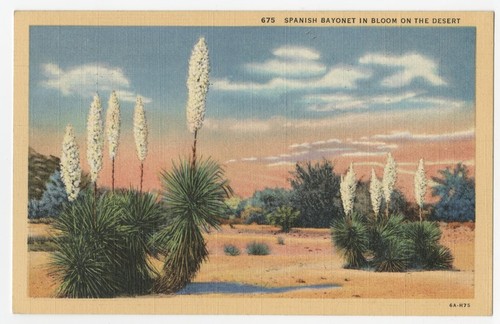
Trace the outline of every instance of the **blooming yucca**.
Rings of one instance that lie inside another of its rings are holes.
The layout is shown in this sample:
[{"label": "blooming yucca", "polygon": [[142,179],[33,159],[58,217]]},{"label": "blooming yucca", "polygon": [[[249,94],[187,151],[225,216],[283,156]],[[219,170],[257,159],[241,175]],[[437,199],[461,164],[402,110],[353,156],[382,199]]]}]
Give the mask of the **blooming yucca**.
[{"label": "blooming yucca", "polygon": [[351,214],[353,209],[355,194],[357,182],[356,179],[356,175],[353,169],[352,162],[348,171],[346,175],[341,178],[340,188],[340,192],[343,206],[346,217]]},{"label": "blooming yucca", "polygon": [[120,105],[115,90],[110,95],[106,117],[106,132],[108,143],[109,156],[110,156],[112,163],[112,191],[114,191],[115,169],[115,161],[116,153],[119,141],[121,120],[120,119]]},{"label": "blooming yucca", "polygon": [[372,168],[371,172],[370,189],[370,195],[372,207],[373,210],[375,215],[375,218],[377,218],[379,214],[383,196],[383,190],[381,181],[378,179],[373,168]]},{"label": "blooming yucca", "polygon": [[144,161],[146,158],[148,151],[147,147],[148,143],[148,133],[146,117],[143,103],[141,97],[137,97],[136,102],[134,113],[134,135],[136,147],[137,156],[141,163],[140,189],[142,193],[143,173]]},{"label": "blooming yucca", "polygon": [[422,220],[422,211],[424,203],[424,199],[426,191],[427,183],[424,167],[424,160],[420,159],[418,167],[415,175],[414,182],[414,191],[415,197],[417,204],[419,207],[419,216],[421,222]]},{"label": "blooming yucca", "polygon": [[386,204],[386,216],[389,217],[389,207],[391,199],[392,192],[393,192],[397,176],[397,170],[396,163],[391,154],[392,153],[388,153],[387,157],[387,161],[384,169],[384,173],[382,182],[383,190],[384,195]]},{"label": "blooming yucca", "polygon": [[205,114],[206,97],[209,86],[209,73],[210,69],[208,49],[204,38],[202,36],[196,45],[194,46],[189,63],[188,78],[187,80],[188,96],[186,111],[187,121],[187,125],[190,132],[194,134],[193,155],[192,166],[194,167],[196,159],[196,150],[197,132],[202,126]]},{"label": "blooming yucca", "polygon": [[79,149],[74,134],[73,127],[69,124],[66,128],[62,146],[62,150],[61,154],[60,163],[61,175],[69,201],[75,200],[78,196],[80,190],[81,172],[79,156]]},{"label": "blooming yucca", "polygon": [[102,111],[101,102],[98,94],[96,94],[90,107],[87,122],[87,161],[89,165],[89,169],[91,180],[94,184],[94,190],[97,186],[97,181],[102,165],[103,151],[104,137],[103,132]]}]

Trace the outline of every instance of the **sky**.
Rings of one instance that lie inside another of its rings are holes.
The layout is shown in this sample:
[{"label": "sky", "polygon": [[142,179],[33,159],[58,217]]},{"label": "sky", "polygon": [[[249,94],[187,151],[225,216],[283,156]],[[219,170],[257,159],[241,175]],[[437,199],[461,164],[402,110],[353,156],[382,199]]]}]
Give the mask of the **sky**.
[{"label": "sky", "polygon": [[[65,126],[70,123],[74,126],[81,153],[82,167],[86,169],[85,150],[85,124],[92,97],[97,91],[105,109],[111,90],[117,90],[122,110],[122,136],[117,159],[117,171],[138,168],[132,136],[132,116],[136,96],[143,96],[150,133],[150,147],[146,165],[146,188],[159,189],[158,173],[189,154],[192,136],[187,130],[185,118],[187,68],[191,50],[200,37],[205,37],[209,50],[211,70],[205,122],[199,134],[199,153],[205,157],[211,156],[223,165],[236,192],[244,197],[261,188],[287,185],[290,171],[296,162],[326,158],[334,161],[337,172],[344,172],[350,162],[354,162],[358,175],[366,179],[372,166],[380,177],[387,152],[391,152],[399,163],[401,174],[412,175],[419,158],[425,158],[430,176],[439,169],[460,161],[474,166],[475,66],[475,28],[315,27],[63,27],[37,26],[30,28],[30,145],[41,153],[59,155]],[[138,182],[134,172],[117,173],[118,185],[127,187]],[[108,186],[110,165],[106,159],[100,181]],[[400,186],[409,186],[403,175]]]}]

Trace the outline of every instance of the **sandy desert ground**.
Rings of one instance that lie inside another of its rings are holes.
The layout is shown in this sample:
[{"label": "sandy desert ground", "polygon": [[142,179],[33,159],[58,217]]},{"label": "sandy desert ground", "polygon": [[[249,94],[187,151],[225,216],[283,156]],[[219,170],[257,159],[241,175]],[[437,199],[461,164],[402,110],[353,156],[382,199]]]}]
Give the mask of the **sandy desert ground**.
[{"label": "sandy desert ground", "polygon": [[[310,298],[472,298],[474,294],[474,224],[442,223],[441,227],[443,231],[442,243],[450,248],[455,258],[454,271],[418,271],[403,273],[380,273],[368,271],[342,269],[343,262],[332,246],[328,229],[294,229],[288,234],[280,233],[277,227],[252,225],[237,225],[232,228],[225,224],[220,231],[213,231],[206,236],[210,257],[208,262],[204,263],[194,281],[198,283],[237,283],[261,286],[266,288],[295,286],[300,287],[314,285],[334,285],[339,286],[316,289],[294,289],[284,292],[267,293],[265,297]],[[53,297],[58,284],[50,277],[47,265],[50,256],[49,252],[29,252],[29,295],[33,297]],[[271,254],[266,256],[250,256],[245,253],[246,244],[254,241],[267,243],[271,249]],[[50,231],[50,226],[43,224],[30,224],[29,233],[36,236],[45,235]],[[238,256],[226,256],[223,251],[224,244],[234,244],[243,252]],[[230,293],[223,296],[232,296],[258,297],[262,294]],[[200,295],[200,298],[221,296],[215,292]],[[149,295],[144,297],[159,297],[176,298],[176,296]],[[277,237],[283,237],[285,244],[280,246],[277,241]]]}]

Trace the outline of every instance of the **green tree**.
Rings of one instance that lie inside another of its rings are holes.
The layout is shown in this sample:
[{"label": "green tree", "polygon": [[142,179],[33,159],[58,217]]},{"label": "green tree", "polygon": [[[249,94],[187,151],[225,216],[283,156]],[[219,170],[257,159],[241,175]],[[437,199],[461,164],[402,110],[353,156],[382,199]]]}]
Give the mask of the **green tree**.
[{"label": "green tree", "polygon": [[432,189],[432,195],[441,197],[439,201],[436,205],[431,216],[433,220],[456,221],[475,221],[475,183],[474,178],[469,177],[469,171],[465,165],[459,163],[452,169],[448,168],[439,171],[441,176],[432,178],[436,184]]},{"label": "green tree", "polygon": [[292,177],[290,181],[292,188],[291,205],[301,213],[298,222],[298,226],[304,227],[325,228],[329,227],[334,219],[340,218],[343,214],[339,190],[340,190],[340,177],[333,172],[333,165],[329,160],[325,160],[314,164],[310,162],[303,164],[297,163],[295,169],[292,173]]},{"label": "green tree", "polygon": [[271,224],[275,225],[280,226],[283,232],[288,233],[295,223],[299,217],[300,213],[299,211],[295,211],[292,207],[288,206],[283,206],[278,208],[268,216]]}]

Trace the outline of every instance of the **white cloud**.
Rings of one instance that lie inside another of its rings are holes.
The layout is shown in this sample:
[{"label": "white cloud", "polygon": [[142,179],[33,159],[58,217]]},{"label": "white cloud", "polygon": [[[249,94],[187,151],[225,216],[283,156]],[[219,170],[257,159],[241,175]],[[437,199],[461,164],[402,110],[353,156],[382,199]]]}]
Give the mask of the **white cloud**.
[{"label": "white cloud", "polygon": [[283,46],[274,50],[273,53],[275,56],[294,59],[313,60],[317,60],[321,57],[319,53],[313,49],[305,47],[291,46]]},{"label": "white cloud", "polygon": [[327,69],[326,66],[321,63],[313,61],[299,61],[277,60],[270,60],[260,63],[250,63],[245,65],[245,69],[249,72],[282,76],[301,77],[307,77],[320,75],[325,73]]},{"label": "white cloud", "polygon": [[255,157],[250,157],[246,158],[242,158],[241,161],[246,162],[258,161],[257,160],[257,158]]},{"label": "white cloud", "polygon": [[314,103],[307,109],[314,111],[318,111],[322,112],[327,111],[344,110],[363,109],[368,108],[372,105],[393,104],[401,103],[418,95],[414,92],[404,92],[406,93],[394,94],[387,94],[369,97],[355,96],[340,93],[340,94],[309,95],[302,98],[307,102]]},{"label": "white cloud", "polygon": [[[78,95],[82,97],[88,97],[92,95],[97,91],[109,92],[117,89],[117,93],[121,101],[135,102],[137,94],[130,90],[131,85],[129,80],[121,68],[107,66],[99,63],[87,64],[78,66],[65,70],[61,69],[57,64],[49,63],[41,66],[46,79],[41,81],[41,85],[47,88],[60,91],[62,95],[66,96],[73,95]],[[142,96],[145,103],[151,102],[150,98]]]},{"label": "white cloud", "polygon": [[267,164],[268,167],[272,167],[285,166],[293,166],[297,163],[296,162],[286,161],[282,161],[278,162]]},{"label": "white cloud", "polygon": [[352,157],[369,156],[380,156],[385,155],[388,153],[386,152],[377,152],[361,151],[357,151],[355,152],[350,152],[342,153],[341,156],[348,157]]},{"label": "white cloud", "polygon": [[289,146],[291,148],[289,149],[304,148],[310,148],[312,144],[305,142],[304,143],[300,143],[299,145],[299,143],[293,144]]},{"label": "white cloud", "polygon": [[380,134],[372,136],[373,139],[377,139],[389,141],[439,141],[462,140],[467,140],[474,139],[475,135],[474,129],[467,130],[449,133],[433,134],[414,134],[410,132],[406,131],[400,132],[395,132],[386,135]]},{"label": "white cloud", "polygon": [[435,86],[439,86],[446,85],[446,83],[439,74],[437,63],[425,56],[415,53],[409,53],[402,55],[388,55],[377,53],[370,53],[358,59],[361,64],[378,65],[393,68],[400,68],[397,72],[385,78],[381,81],[381,85],[388,87],[396,87],[405,86],[411,83],[415,79],[420,78]]},{"label": "white cloud", "polygon": [[273,94],[277,91],[303,90],[320,89],[328,89],[355,88],[358,80],[365,79],[371,77],[371,71],[366,69],[354,67],[342,66],[332,67],[324,76],[319,78],[297,79],[278,77],[263,83],[251,82],[234,82],[226,78],[218,79],[213,80],[212,88],[223,91],[245,91],[249,92],[268,91]]}]

